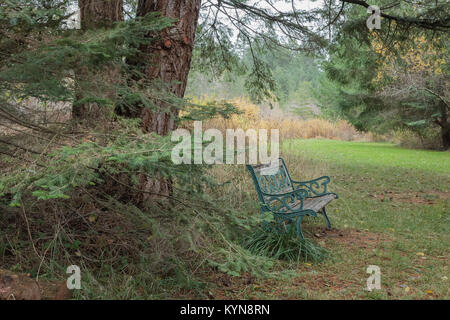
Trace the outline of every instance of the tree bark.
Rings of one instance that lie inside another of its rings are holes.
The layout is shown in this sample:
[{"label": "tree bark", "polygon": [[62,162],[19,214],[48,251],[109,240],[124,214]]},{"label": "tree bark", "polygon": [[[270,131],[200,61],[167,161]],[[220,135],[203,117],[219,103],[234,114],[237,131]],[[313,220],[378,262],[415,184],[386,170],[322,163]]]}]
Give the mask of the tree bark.
[{"label": "tree bark", "polygon": [[439,122],[439,124],[441,127],[441,133],[442,143],[443,149],[444,151],[450,149],[450,123],[448,119],[448,107],[445,103],[441,103],[441,118]]},{"label": "tree bark", "polygon": [[450,149],[450,125],[448,122],[446,126],[447,127],[442,127],[441,132],[443,148],[444,151]]},{"label": "tree bark", "polygon": [[[190,67],[197,24],[201,1],[199,0],[140,0],[138,6],[137,16],[144,16],[151,12],[159,12],[164,16],[177,19],[177,22],[170,28],[163,30],[159,35],[159,43],[141,48],[143,52],[151,57],[145,66],[145,73],[149,80],[157,79],[168,85],[168,90],[180,98],[184,97],[188,75]],[[154,132],[160,135],[167,135],[169,131],[175,129],[174,119],[178,114],[178,109],[172,109],[170,113],[160,112],[152,112],[149,108],[144,108],[141,113],[142,121],[142,128],[144,132]],[[163,108],[167,107],[163,103],[155,102]]]},{"label": "tree bark", "polygon": [[[78,4],[80,12],[80,24],[82,30],[90,30],[100,28],[111,28],[115,22],[123,21],[123,0],[78,0]],[[85,103],[83,104],[74,105],[72,109],[72,118],[76,120],[99,119],[105,110],[100,106],[94,103]],[[82,85],[83,79],[83,75],[89,74],[89,70],[82,71],[79,71],[76,77],[78,80],[76,96],[78,101],[83,98],[83,91],[92,90],[92,88],[85,88],[90,85],[86,83]],[[118,71],[116,70],[110,69],[96,75],[97,83],[101,84],[103,82],[107,83],[117,79]],[[114,98],[110,92],[101,92],[105,90],[99,89],[98,95],[108,98]]]},{"label": "tree bark", "polygon": [[[137,15],[144,16],[151,12],[159,12],[163,16],[177,19],[173,26],[164,30],[158,35],[152,34],[148,36],[159,38],[158,42],[151,45],[142,47],[141,52],[151,58],[144,64],[144,73],[149,80],[158,80],[165,84],[168,91],[180,98],[184,97],[189,70],[191,62],[196,30],[200,8],[201,0],[139,0]],[[153,132],[163,136],[176,128],[175,121],[179,111],[176,107],[166,105],[164,102],[154,101],[155,105],[166,111],[157,111],[146,108],[141,109],[142,128],[143,132]],[[142,175],[140,179],[141,189],[145,191],[142,195],[141,201],[146,201],[150,198],[154,198],[151,193],[158,197],[172,195],[172,180],[159,177],[150,177]]]},{"label": "tree bark", "polygon": [[111,27],[115,22],[123,20],[123,0],[78,0],[78,4],[80,12],[80,21],[82,30],[94,29],[104,27]]}]

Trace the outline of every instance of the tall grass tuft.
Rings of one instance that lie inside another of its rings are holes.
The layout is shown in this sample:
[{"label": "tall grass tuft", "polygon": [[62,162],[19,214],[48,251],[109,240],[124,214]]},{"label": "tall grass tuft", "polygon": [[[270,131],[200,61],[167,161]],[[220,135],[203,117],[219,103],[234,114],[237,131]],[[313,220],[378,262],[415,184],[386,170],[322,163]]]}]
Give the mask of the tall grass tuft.
[{"label": "tall grass tuft", "polygon": [[254,230],[244,241],[243,246],[253,254],[290,262],[319,262],[329,257],[329,253],[328,250],[317,245],[309,239],[299,239],[296,234],[294,228],[289,228],[289,230],[285,232],[277,232],[268,228],[261,228],[261,227]]}]

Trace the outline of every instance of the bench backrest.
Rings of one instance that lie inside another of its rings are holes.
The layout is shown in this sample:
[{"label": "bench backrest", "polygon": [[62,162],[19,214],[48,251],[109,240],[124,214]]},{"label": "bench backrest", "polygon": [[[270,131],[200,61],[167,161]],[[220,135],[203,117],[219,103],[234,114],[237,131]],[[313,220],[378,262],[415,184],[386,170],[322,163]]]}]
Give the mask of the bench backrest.
[{"label": "bench backrest", "polygon": [[254,184],[258,194],[259,200],[264,203],[266,203],[266,199],[262,193],[276,194],[280,194],[288,192],[293,191],[293,187],[291,178],[285,163],[283,159],[280,157],[276,163],[251,166],[253,165],[246,165],[246,167],[250,173],[253,179]]}]

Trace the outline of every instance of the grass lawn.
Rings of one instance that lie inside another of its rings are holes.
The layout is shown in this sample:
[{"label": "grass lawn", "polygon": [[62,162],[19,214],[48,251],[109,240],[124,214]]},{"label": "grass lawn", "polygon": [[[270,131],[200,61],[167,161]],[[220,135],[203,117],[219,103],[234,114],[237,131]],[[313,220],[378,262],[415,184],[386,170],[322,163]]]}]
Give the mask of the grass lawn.
[{"label": "grass lawn", "polygon": [[[380,298],[385,299],[425,299],[432,298],[445,299],[449,298],[450,192],[450,153],[405,149],[384,143],[368,143],[327,140],[290,140],[283,143],[282,153],[294,178],[303,179],[326,175],[331,177],[330,190],[341,196],[327,207],[329,215],[335,230],[325,232],[323,219],[305,219],[304,230],[318,243],[331,251],[331,258],[319,264],[284,264],[272,278],[264,279],[245,277],[214,281],[216,286],[211,292],[215,298],[330,299]],[[381,271],[381,290],[366,291],[366,282],[369,275],[365,271],[369,265],[378,265]]]}]

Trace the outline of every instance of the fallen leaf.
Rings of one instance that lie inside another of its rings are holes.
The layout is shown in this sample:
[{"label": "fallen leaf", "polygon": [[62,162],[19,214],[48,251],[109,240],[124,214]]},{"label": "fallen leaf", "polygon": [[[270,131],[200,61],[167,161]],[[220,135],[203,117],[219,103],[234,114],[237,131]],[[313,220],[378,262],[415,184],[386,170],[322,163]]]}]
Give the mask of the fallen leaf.
[{"label": "fallen leaf", "polygon": [[405,289],[406,294],[407,293],[410,292],[410,287],[407,286]]},{"label": "fallen leaf", "polygon": [[417,252],[416,255],[419,256],[424,256],[426,255],[422,252]]}]

